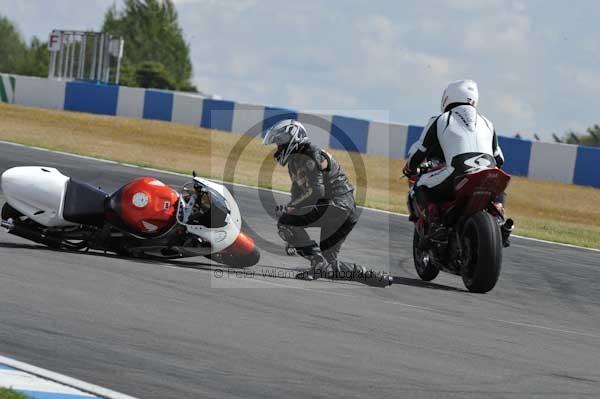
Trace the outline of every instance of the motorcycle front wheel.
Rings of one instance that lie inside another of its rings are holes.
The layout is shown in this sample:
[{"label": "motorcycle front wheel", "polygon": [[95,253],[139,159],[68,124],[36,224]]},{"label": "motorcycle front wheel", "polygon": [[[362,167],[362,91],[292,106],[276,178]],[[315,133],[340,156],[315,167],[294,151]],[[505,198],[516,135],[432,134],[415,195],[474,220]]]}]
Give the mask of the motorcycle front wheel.
[{"label": "motorcycle front wheel", "polygon": [[464,224],[462,237],[463,255],[463,264],[461,272],[463,281],[465,286],[470,292],[479,293],[484,293],[488,292],[494,288],[498,280],[501,268],[502,258],[502,241],[500,229],[496,220],[487,212],[481,211],[470,217]]},{"label": "motorcycle front wheel", "polygon": [[430,253],[426,250],[420,249],[420,236],[415,228],[413,236],[413,256],[415,268],[420,278],[424,281],[431,281],[435,279],[439,273],[440,270],[432,262]]}]

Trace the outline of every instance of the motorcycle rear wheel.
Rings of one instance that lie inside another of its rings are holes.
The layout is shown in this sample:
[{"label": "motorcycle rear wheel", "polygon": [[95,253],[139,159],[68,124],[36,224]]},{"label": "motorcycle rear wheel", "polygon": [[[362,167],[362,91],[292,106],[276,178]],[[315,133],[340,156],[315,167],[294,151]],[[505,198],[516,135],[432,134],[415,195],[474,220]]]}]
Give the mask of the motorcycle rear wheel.
[{"label": "motorcycle rear wheel", "polygon": [[433,263],[431,260],[430,254],[427,251],[419,249],[420,237],[416,229],[415,228],[413,236],[413,255],[414,263],[416,271],[420,278],[424,281],[431,281],[435,279],[438,275],[440,271]]},{"label": "motorcycle rear wheel", "polygon": [[498,280],[501,268],[502,258],[502,241],[500,229],[496,220],[487,212],[481,211],[470,217],[465,223],[462,236],[463,246],[463,266],[461,272],[462,278],[465,286],[470,292],[479,293],[484,293],[488,292],[494,288]]},{"label": "motorcycle rear wheel", "polygon": [[14,208],[7,202],[3,205],[1,213],[1,219],[7,221],[12,218],[14,220],[23,216],[23,214],[18,211]]},{"label": "motorcycle rear wheel", "polygon": [[9,233],[34,242],[45,245],[54,249],[62,249],[76,251],[87,248],[88,244],[85,240],[74,240],[64,239],[58,236],[51,236],[46,234],[45,227],[30,219],[14,208],[7,202],[3,205],[1,212],[1,219],[7,221],[12,218],[13,227],[9,231]]}]

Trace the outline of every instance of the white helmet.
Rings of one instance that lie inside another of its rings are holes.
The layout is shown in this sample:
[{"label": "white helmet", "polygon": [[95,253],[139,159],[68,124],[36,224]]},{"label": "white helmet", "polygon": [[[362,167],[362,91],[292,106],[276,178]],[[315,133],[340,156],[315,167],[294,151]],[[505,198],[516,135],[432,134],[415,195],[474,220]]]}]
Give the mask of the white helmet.
[{"label": "white helmet", "polygon": [[472,105],[473,107],[477,107],[478,99],[478,90],[477,83],[472,80],[459,80],[461,81],[450,82],[443,93],[441,103],[441,113],[445,112],[448,105],[455,103],[464,103]]},{"label": "white helmet", "polygon": [[299,122],[293,119],[289,119],[278,122],[268,130],[264,138],[263,143],[264,145],[276,144],[278,148],[273,157],[278,161],[280,165],[285,166],[290,155],[298,150],[302,144],[309,142],[309,138],[303,125]]}]

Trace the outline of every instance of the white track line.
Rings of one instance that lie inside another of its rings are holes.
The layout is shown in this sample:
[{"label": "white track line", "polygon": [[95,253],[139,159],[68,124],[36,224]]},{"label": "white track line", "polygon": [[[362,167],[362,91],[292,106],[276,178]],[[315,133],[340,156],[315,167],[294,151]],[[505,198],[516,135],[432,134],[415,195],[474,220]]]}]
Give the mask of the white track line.
[{"label": "white track line", "polygon": [[42,378],[53,381],[78,390],[108,399],[136,399],[136,398],[98,386],[69,377],[44,369],[4,356],[0,356],[0,363]]},{"label": "white track line", "polygon": [[8,388],[24,393],[35,393],[28,396],[48,396],[57,399],[67,399],[75,397],[84,399],[100,399],[100,397],[66,385],[19,370],[5,365],[0,365],[0,387]]},{"label": "white track line", "polygon": [[[4,141],[0,140],[0,144],[12,145],[15,146],[58,154],[83,159],[106,163],[115,165],[119,165],[150,171],[184,177],[189,177],[190,175],[148,167],[141,166],[127,163],[123,163],[115,161],[76,154],[55,150]],[[528,237],[517,235],[512,235],[512,237],[530,241],[554,245],[571,248],[596,252],[600,252],[600,249],[590,248],[569,244]],[[285,192],[280,190],[270,189],[232,182],[224,182],[224,183],[236,186],[258,190],[269,191],[281,194],[289,195],[289,192]],[[406,217],[409,215],[400,213],[384,210],[367,207],[363,206],[359,206],[360,208],[375,212],[391,215]]]}]

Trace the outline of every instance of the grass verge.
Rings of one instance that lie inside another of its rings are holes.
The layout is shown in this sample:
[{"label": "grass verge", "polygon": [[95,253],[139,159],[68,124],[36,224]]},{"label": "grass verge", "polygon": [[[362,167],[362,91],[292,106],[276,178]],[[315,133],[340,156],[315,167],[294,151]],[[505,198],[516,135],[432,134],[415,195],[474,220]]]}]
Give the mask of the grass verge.
[{"label": "grass verge", "polygon": [[[183,173],[190,173],[193,168],[202,176],[245,184],[288,191],[290,183],[286,168],[276,167],[272,157],[272,149],[262,145],[259,139],[234,133],[228,133],[172,123],[50,110],[14,105],[0,104],[0,140],[47,148]],[[594,248],[600,247],[600,190],[594,188],[514,177],[508,190],[507,211],[516,221],[516,234]],[[400,178],[404,161],[378,156],[358,154],[332,150],[333,155],[338,159],[357,187],[357,200],[362,205],[397,212],[405,213],[406,182]]]},{"label": "grass verge", "polygon": [[0,399],[31,399],[30,397],[22,394],[14,390],[5,388],[0,388]]}]

